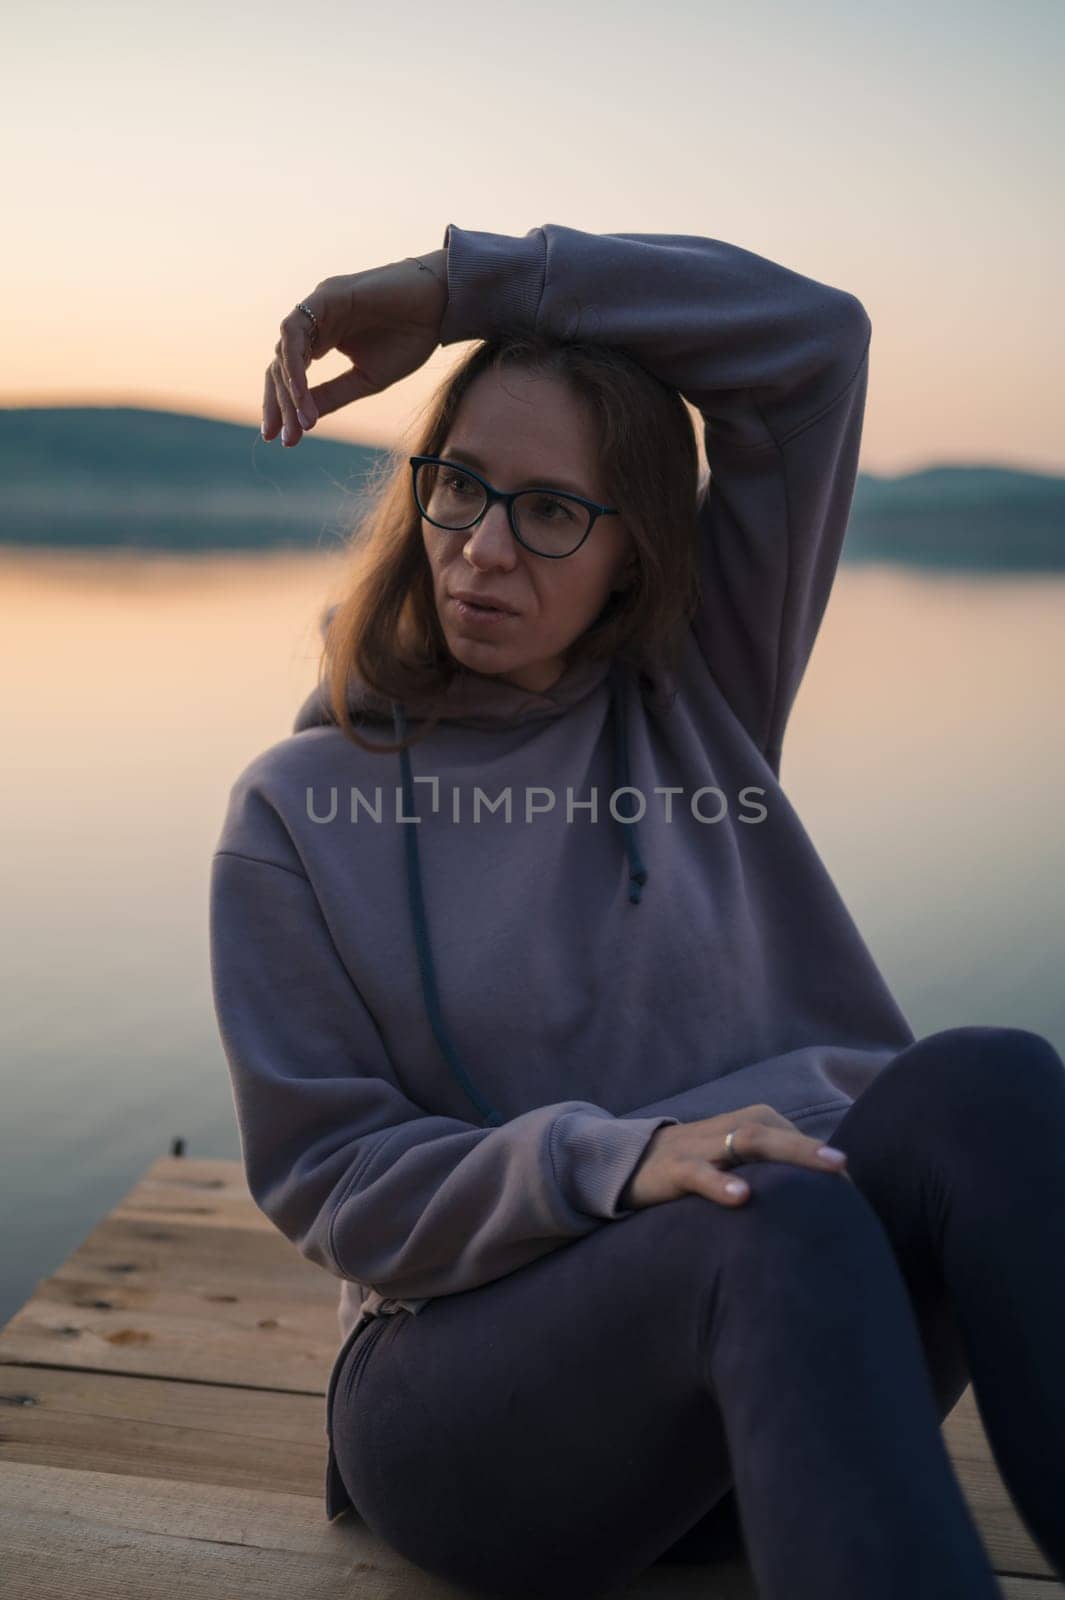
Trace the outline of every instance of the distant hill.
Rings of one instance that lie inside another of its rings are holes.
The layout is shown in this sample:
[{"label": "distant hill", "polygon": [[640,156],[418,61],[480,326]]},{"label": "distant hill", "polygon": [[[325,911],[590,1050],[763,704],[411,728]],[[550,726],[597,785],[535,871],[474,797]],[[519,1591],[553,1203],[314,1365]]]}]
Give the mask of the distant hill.
[{"label": "distant hill", "polygon": [[1065,477],[986,465],[941,465],[893,478],[859,473],[843,554],[850,561],[891,561],[928,567],[1003,570],[1065,569]]},{"label": "distant hill", "polygon": [[127,407],[59,407],[55,408],[0,408],[0,542],[33,546],[124,547],[177,550],[271,547],[338,548],[357,517],[360,486],[382,450],[307,435],[294,450],[262,439],[259,428],[174,412]]},{"label": "distant hill", "polygon": [[[55,547],[126,547],[191,551],[236,548],[337,549],[358,520],[360,488],[383,450],[306,435],[294,451],[262,440],[258,428],[181,413],[129,407],[0,408],[0,543]],[[859,474],[843,559],[854,562],[884,561],[939,568],[998,570],[1065,570],[1065,477],[984,465],[941,465],[898,477]]]}]

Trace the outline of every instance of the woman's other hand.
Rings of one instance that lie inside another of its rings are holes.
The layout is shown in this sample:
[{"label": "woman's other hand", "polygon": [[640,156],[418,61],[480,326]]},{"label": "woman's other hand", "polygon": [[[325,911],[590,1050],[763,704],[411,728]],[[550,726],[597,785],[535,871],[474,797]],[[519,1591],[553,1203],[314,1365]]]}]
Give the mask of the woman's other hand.
[{"label": "woman's other hand", "polygon": [[[378,393],[422,366],[438,345],[441,322],[448,303],[446,248],[422,255],[423,268],[413,258],[323,280],[303,301],[315,315],[317,326],[296,307],[283,319],[273,361],[266,370],[261,434],[269,442],[281,429],[284,444],[295,445],[318,418],[368,395]],[[347,371],[310,389],[307,380],[308,366],[332,349],[337,349],[353,363]]]},{"label": "woman's other hand", "polygon": [[732,1206],[744,1203],[751,1189],[743,1182],[741,1192],[730,1193],[726,1184],[741,1180],[733,1165],[728,1165],[723,1139],[730,1130],[738,1129],[731,1145],[738,1162],[765,1161],[783,1162],[825,1172],[837,1172],[850,1181],[843,1162],[834,1162],[818,1155],[826,1141],[803,1135],[789,1120],[768,1106],[758,1104],[699,1121],[662,1126],[652,1135],[639,1164],[620,1195],[619,1206],[635,1210],[670,1200],[692,1191],[718,1203]]}]

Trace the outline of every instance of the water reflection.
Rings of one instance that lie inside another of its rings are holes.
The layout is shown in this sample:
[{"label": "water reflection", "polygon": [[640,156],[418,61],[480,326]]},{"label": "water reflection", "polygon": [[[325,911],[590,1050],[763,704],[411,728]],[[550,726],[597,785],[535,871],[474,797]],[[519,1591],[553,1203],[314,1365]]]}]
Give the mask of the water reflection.
[{"label": "water reflection", "polygon": [[[6,743],[3,964],[8,980],[3,1019],[1,1210],[31,1220],[3,1233],[0,1320],[5,1320],[178,1133],[194,1156],[239,1154],[230,1090],[211,1011],[206,936],[208,866],[231,781],[249,757],[289,733],[293,716],[316,677],[319,611],[343,578],[337,555],[284,553],[190,557],[9,551],[0,553]],[[1061,800],[1065,753],[1062,711],[1065,576],[980,577],[843,567],[786,739],[781,778],[917,1034],[969,1021],[1031,1026],[1064,1050]]]}]

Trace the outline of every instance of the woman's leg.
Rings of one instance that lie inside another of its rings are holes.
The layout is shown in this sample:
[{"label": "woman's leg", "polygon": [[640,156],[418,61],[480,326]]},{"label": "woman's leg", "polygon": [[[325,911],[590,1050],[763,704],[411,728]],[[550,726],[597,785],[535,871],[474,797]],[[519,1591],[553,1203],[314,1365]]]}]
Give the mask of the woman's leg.
[{"label": "woman's leg", "polygon": [[971,1373],[973,1391],[997,1467],[1027,1529],[1059,1576],[1065,1576],[1065,1372],[1061,1364],[1065,1330],[1065,1064],[1046,1038],[1017,1028],[969,1026],[950,1029],[925,1037],[895,1057],[852,1106],[831,1138],[848,1153],[848,1171],[879,1214],[907,1281],[937,1388],[941,1417],[952,1407]]},{"label": "woman's leg", "polygon": [[331,1432],[338,1466],[358,1513],[377,1534],[415,1564],[484,1595],[591,1599],[635,1578],[724,1495],[731,1481],[721,1419],[696,1370],[695,1348],[699,1269],[689,1270],[690,1255],[703,1253],[707,1203],[694,1198],[624,1218],[478,1289],[434,1299],[417,1314],[392,1317],[348,1388],[346,1369],[338,1376]]},{"label": "woman's leg", "polygon": [[613,1593],[651,1566],[735,1486],[746,1546],[763,1600],[820,1600],[825,1594],[857,1594],[875,1600],[998,1600],[999,1590],[946,1452],[911,1303],[885,1230],[861,1190],[838,1175],[761,1162],[744,1168],[753,1191],[742,1209],[725,1209],[696,1194],[638,1211],[481,1288],[433,1300],[418,1315],[401,1314],[337,1386],[332,1429],[338,1464],[357,1509],[377,1534],[419,1566],[494,1597],[538,1595],[593,1597]]}]

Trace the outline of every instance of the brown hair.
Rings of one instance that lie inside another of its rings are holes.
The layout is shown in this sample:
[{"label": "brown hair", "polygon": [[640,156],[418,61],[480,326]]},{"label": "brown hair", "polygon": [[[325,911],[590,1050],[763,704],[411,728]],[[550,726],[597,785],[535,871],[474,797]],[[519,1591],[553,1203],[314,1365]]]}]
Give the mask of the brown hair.
[{"label": "brown hair", "polygon": [[[589,405],[598,422],[599,462],[611,503],[620,508],[633,542],[634,577],[627,589],[612,593],[596,619],[565,652],[567,662],[621,655],[638,662],[657,655],[675,667],[680,629],[691,619],[698,601],[698,548],[695,516],[699,458],[692,423],[681,395],[616,348],[521,333],[505,333],[477,345],[458,363],[427,403],[416,443],[386,452],[371,480],[348,550],[355,563],[342,598],[332,609],[319,664],[319,690],[324,689],[338,726],[359,748],[392,753],[425,737],[438,722],[443,692],[462,667],[451,654],[439,620],[419,514],[411,488],[410,454],[436,455],[444,450],[460,404],[474,380],[488,369],[516,368],[563,379]],[[356,733],[348,698],[351,669],[369,688],[428,718],[424,726],[399,743],[367,742]]]}]

